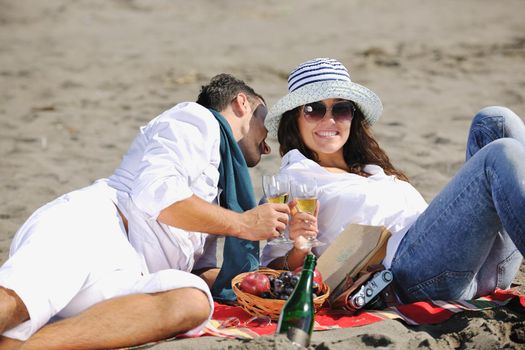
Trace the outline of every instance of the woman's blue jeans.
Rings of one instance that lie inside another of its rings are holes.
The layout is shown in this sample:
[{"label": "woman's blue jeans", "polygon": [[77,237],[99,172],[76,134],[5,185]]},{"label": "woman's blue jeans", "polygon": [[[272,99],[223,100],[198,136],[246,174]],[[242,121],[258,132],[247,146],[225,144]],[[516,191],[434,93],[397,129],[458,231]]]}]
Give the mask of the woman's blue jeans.
[{"label": "woman's blue jeans", "polygon": [[433,200],[409,230],[403,239],[393,259],[391,269],[394,274],[397,293],[403,302],[410,302],[420,300],[462,300],[474,298],[491,293],[497,288],[508,288],[519,269],[525,249],[525,127],[523,121],[509,109],[502,107],[488,107],[481,110],[474,118],[469,132],[466,162],[450,182]]}]

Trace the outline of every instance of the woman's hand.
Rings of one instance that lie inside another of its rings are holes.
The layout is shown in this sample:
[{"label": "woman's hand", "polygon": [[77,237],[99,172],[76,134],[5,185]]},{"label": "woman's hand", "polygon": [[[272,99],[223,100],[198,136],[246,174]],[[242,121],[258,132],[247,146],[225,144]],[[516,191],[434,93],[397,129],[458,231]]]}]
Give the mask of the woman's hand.
[{"label": "woman's hand", "polygon": [[294,247],[298,250],[303,251],[306,253],[310,251],[310,248],[305,247],[305,243],[307,242],[307,237],[316,237],[318,233],[317,217],[319,209],[319,202],[317,202],[316,210],[314,215],[309,214],[304,212],[299,212],[296,208],[296,201],[294,200],[289,203],[291,213],[291,217],[288,228],[289,234],[290,239],[294,241]]}]

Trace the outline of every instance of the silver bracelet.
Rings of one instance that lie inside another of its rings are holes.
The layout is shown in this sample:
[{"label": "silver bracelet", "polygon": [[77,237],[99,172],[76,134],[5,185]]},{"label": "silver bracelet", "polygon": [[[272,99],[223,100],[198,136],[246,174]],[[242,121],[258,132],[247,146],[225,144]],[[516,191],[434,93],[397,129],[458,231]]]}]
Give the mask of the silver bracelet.
[{"label": "silver bracelet", "polygon": [[293,248],[291,249],[287,252],[286,253],[284,256],[284,260],[283,265],[284,270],[290,270],[288,263],[288,258],[290,254],[293,249]]}]

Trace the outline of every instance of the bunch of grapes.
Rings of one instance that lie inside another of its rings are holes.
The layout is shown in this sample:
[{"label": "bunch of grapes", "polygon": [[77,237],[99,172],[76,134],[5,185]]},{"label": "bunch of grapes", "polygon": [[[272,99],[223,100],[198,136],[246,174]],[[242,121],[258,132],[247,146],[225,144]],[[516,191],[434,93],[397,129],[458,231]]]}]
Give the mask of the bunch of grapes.
[{"label": "bunch of grapes", "polygon": [[[280,273],[277,277],[270,275],[268,276],[270,284],[270,291],[262,293],[261,297],[270,299],[274,299],[287,300],[291,295],[295,287],[299,280],[300,276],[299,274],[295,274],[290,271],[285,271]],[[314,299],[320,291],[320,287],[318,283],[314,281],[313,285]]]}]

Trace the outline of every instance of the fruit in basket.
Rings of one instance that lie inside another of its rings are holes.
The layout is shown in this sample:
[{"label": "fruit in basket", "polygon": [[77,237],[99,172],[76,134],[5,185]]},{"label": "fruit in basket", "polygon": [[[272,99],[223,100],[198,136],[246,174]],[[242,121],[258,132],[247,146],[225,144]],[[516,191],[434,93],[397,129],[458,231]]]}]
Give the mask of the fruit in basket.
[{"label": "fruit in basket", "polygon": [[299,275],[295,275],[290,271],[283,271],[277,276],[269,276],[271,289],[269,295],[264,295],[263,297],[272,299],[287,300],[293,292],[294,288],[297,283],[299,279]]},{"label": "fruit in basket", "polygon": [[[291,295],[295,287],[299,280],[302,268],[299,268],[294,271],[283,271],[277,276],[271,274],[267,275],[261,272],[249,272],[238,285],[238,288],[244,292],[267,299],[287,300]],[[322,278],[317,268],[314,272],[314,281],[313,286],[314,298],[321,294]]]},{"label": "fruit in basket", "polygon": [[271,287],[270,286],[270,280],[267,275],[262,273],[256,272],[252,272],[247,274],[241,282],[239,287],[244,292],[259,296],[263,296],[263,294],[270,292]]},{"label": "fruit in basket", "polygon": [[[315,287],[316,282],[319,287],[323,285],[323,279],[321,274],[317,268],[315,268],[314,271],[314,275],[313,282],[314,280],[314,285]],[[302,266],[299,267],[293,271],[293,274],[297,276],[300,276],[302,270]]]}]

